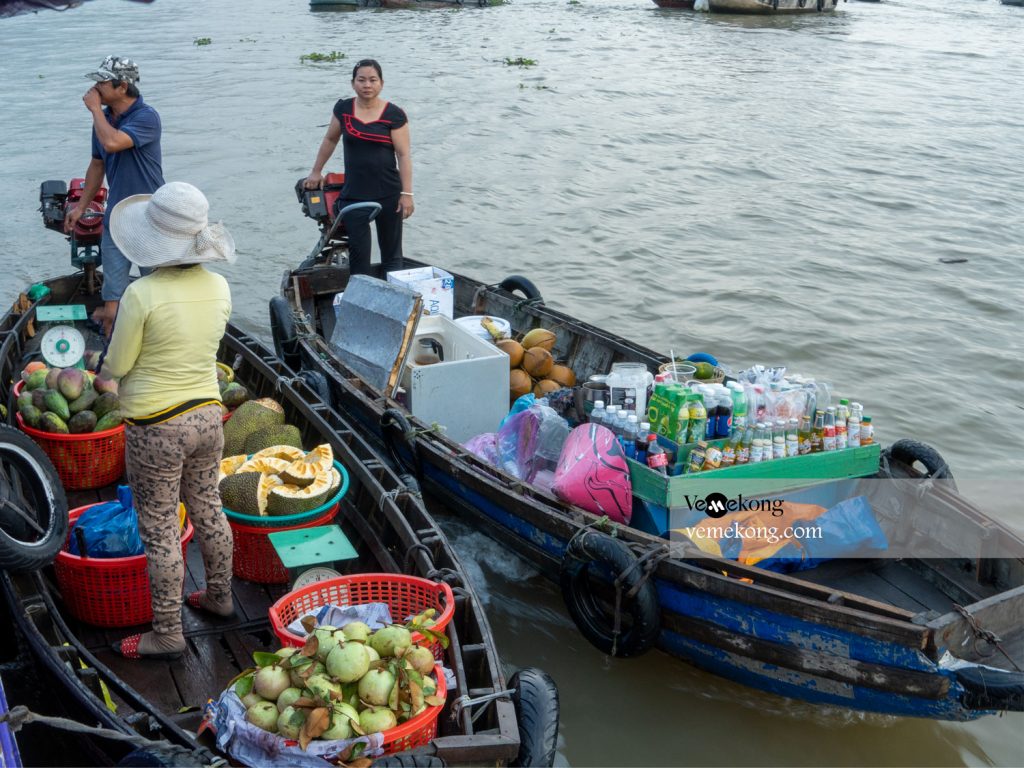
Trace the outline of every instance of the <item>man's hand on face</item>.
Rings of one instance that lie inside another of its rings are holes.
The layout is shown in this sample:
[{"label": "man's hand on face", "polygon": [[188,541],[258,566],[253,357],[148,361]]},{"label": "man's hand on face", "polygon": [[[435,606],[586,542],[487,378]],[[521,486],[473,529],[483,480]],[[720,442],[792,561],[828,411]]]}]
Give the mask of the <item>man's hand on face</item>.
[{"label": "man's hand on face", "polygon": [[82,98],[83,102],[87,108],[91,111],[102,108],[102,101],[100,95],[96,87],[94,86],[87,91]]}]

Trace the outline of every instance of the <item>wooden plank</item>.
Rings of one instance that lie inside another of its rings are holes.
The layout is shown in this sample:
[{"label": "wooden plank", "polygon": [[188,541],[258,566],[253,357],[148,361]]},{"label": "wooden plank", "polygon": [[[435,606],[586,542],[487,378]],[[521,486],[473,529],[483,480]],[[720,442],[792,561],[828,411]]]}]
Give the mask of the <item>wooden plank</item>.
[{"label": "wooden plank", "polygon": [[888,604],[896,605],[906,610],[918,613],[927,608],[925,604],[915,600],[891,584],[877,573],[873,571],[859,574],[852,574],[835,582],[834,586],[842,591],[856,594]]},{"label": "wooden plank", "polygon": [[[1024,627],[1024,585],[965,607],[979,627],[1007,639],[1021,634]],[[947,648],[958,657],[973,660],[974,631],[965,616],[954,610],[926,625],[935,631],[934,641],[938,648]],[[1024,667],[1024,659],[1018,659],[1017,663]]]},{"label": "wooden plank", "polygon": [[870,688],[877,690],[932,699],[942,699],[948,692],[949,679],[940,675],[865,662],[821,652],[781,645],[746,635],[737,635],[707,622],[668,614],[662,626],[681,635],[754,660],[763,664],[774,665],[842,683]]},{"label": "wooden plank", "polygon": [[880,577],[915,601],[921,604],[928,610],[933,610],[940,614],[946,613],[950,608],[953,601],[949,596],[923,577],[905,566],[900,561],[892,561],[878,572]]},{"label": "wooden plank", "polygon": [[184,706],[203,706],[208,699],[217,697],[223,689],[224,685],[236,675],[239,671],[216,635],[204,635],[188,638],[189,650],[177,661],[170,664],[170,671]]},{"label": "wooden plank", "polygon": [[175,682],[171,667],[175,664],[179,664],[180,660],[172,662],[150,660],[142,661],[125,659],[108,648],[95,651],[95,656],[125,682],[141,694],[158,709],[164,712],[176,712],[184,705]]}]

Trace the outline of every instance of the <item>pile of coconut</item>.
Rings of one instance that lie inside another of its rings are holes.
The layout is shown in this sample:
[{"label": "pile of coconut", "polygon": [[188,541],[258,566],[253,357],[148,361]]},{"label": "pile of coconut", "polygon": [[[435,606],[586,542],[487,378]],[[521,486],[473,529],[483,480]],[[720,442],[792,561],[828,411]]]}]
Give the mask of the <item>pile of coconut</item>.
[{"label": "pile of coconut", "polygon": [[433,623],[434,609],[428,609],[404,626],[389,625],[372,632],[367,624],[355,620],[338,629],[327,625],[314,628],[303,648],[285,647],[274,653],[254,653],[256,667],[245,672],[228,686],[246,707],[245,720],[264,730],[298,742],[304,751],[312,740],[340,740],[378,732],[384,732],[424,712],[429,707],[442,707],[445,699],[437,695],[434,654],[429,648],[414,643],[410,627],[447,647],[447,637],[426,628]]},{"label": "pile of coconut", "polygon": [[532,391],[536,396],[540,397],[564,387],[574,387],[576,382],[576,375],[570,367],[555,361],[552,351],[556,347],[557,337],[555,333],[542,327],[527,332],[521,340],[505,339],[496,342],[496,346],[509,356],[510,366],[510,402]]}]

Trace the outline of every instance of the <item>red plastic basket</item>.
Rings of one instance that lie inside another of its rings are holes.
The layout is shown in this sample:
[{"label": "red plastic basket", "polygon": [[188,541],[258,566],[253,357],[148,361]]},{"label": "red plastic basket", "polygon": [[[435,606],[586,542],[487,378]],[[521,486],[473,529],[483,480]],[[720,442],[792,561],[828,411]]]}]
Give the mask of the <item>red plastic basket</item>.
[{"label": "red plastic basket", "polygon": [[[77,619],[96,626],[107,627],[125,627],[148,623],[152,620],[151,593],[145,554],[120,558],[85,558],[66,551],[68,542],[57,555],[54,564],[57,581],[66,606]],[[187,518],[181,540],[183,558],[187,555],[187,547],[195,532],[191,523]],[[72,527],[79,517],[94,504],[73,509],[69,513],[69,522]]]},{"label": "red plastic basket", "polygon": [[[404,723],[383,732],[383,746],[386,754],[400,753],[427,744],[436,737],[439,716],[444,707],[443,705],[429,706],[422,712]],[[447,692],[445,676],[442,666],[438,664],[435,668],[435,676],[437,684],[436,696],[446,698]]]},{"label": "red plastic basket", "polygon": [[[341,577],[316,583],[285,595],[272,605],[269,612],[272,629],[284,645],[299,647],[304,645],[306,639],[287,630],[289,624],[324,605],[345,606],[380,602],[388,604],[393,621],[400,622],[431,607],[436,610],[435,623],[429,628],[442,633],[453,617],[455,602],[451,587],[447,584],[407,575],[384,573],[369,573]],[[412,636],[414,643],[430,648],[436,659],[440,659],[444,650],[440,642],[426,642],[426,637],[415,631]]]},{"label": "red plastic basket", "polygon": [[309,521],[295,525],[278,527],[255,527],[238,523],[228,517],[233,536],[233,572],[235,576],[250,581],[267,584],[280,584],[289,582],[289,573],[282,563],[267,534],[275,532],[307,528],[325,524],[331,521],[337,513],[338,504],[334,504],[321,515]]},{"label": "red plastic basket", "polygon": [[[114,483],[125,474],[125,428],[123,424],[109,430],[79,434],[63,434],[46,432],[27,426],[18,412],[16,419],[19,428],[33,439],[47,455],[56,468],[60,481],[66,490],[83,490],[103,487]],[[13,389],[16,398],[20,393],[24,382],[18,382]]]}]

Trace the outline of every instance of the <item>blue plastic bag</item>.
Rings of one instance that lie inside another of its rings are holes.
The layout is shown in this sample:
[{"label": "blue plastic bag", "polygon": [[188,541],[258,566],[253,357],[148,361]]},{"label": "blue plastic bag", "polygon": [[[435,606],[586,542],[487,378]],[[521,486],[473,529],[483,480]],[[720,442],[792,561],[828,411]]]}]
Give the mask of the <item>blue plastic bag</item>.
[{"label": "blue plastic bag", "polygon": [[[102,558],[113,558],[134,556],[144,554],[144,547],[139,534],[137,516],[133,503],[132,493],[128,486],[119,486],[117,492],[118,500],[96,505],[85,511],[77,520],[71,531],[68,550],[72,555]],[[81,552],[80,542],[84,538],[85,552]]]}]

